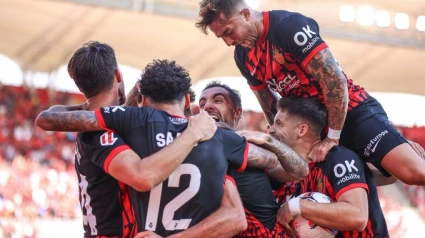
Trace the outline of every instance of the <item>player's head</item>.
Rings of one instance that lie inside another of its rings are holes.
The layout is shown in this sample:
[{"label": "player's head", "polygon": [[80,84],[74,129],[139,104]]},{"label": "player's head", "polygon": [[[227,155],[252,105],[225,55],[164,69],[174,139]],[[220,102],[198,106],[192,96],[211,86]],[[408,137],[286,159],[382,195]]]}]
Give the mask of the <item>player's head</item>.
[{"label": "player's head", "polygon": [[259,35],[255,24],[254,15],[258,13],[247,6],[245,0],[203,0],[200,2],[199,19],[196,24],[196,27],[200,28],[203,33],[207,34],[209,28],[218,38],[222,38],[228,46],[236,45],[240,45],[251,48],[254,47]]},{"label": "player's head", "polygon": [[300,143],[303,143],[307,141],[315,141],[319,139],[322,131],[327,121],[327,112],[325,106],[316,98],[307,98],[292,97],[288,98],[282,98],[278,101],[277,106],[278,111],[274,119],[274,123],[270,128],[269,133],[274,137],[292,147]]},{"label": "player's head", "polygon": [[[95,42],[88,42],[78,49],[71,58],[68,64],[68,72],[70,76],[74,81],[76,85],[86,98],[89,98],[99,94],[110,90],[115,86],[117,91],[113,93],[118,93],[122,97],[125,95],[124,90],[124,83],[123,85],[121,74],[118,68],[114,50],[108,45],[94,41]],[[123,101],[121,97],[119,101]]]},{"label": "player's head", "polygon": [[159,104],[164,104],[173,105],[178,104],[186,108],[190,105],[190,97],[189,92],[191,85],[191,79],[188,72],[174,61],[164,60],[155,60],[147,65],[141,78],[138,82],[139,82],[140,93],[142,94],[141,104],[144,106],[149,106],[154,107]]},{"label": "player's head", "polygon": [[223,122],[234,128],[236,128],[239,121],[242,115],[242,111],[241,98],[239,91],[231,88],[227,85],[222,83],[219,81],[211,81],[205,88],[202,92],[200,96],[199,104],[200,108],[206,110],[216,121]]}]

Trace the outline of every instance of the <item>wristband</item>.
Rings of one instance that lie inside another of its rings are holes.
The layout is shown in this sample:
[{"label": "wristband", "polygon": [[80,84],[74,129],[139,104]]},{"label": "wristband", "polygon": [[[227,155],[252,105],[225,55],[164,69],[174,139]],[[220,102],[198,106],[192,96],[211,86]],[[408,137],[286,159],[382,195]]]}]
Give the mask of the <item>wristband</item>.
[{"label": "wristband", "polygon": [[298,197],[296,198],[290,199],[288,202],[289,209],[291,214],[294,218],[300,215],[301,215],[300,204],[300,198]]},{"label": "wristband", "polygon": [[342,130],[334,130],[330,128],[328,128],[328,132],[327,137],[330,139],[338,140],[340,139],[340,135]]}]

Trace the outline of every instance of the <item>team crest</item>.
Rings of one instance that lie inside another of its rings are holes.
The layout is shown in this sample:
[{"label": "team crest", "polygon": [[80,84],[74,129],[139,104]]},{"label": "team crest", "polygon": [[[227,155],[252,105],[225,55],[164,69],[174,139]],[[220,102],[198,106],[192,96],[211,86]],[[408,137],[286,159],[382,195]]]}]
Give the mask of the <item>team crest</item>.
[{"label": "team crest", "polygon": [[322,178],[318,178],[316,182],[316,188],[318,189],[315,189],[319,192],[323,192],[323,182]]},{"label": "team crest", "polygon": [[280,53],[278,49],[274,49],[273,52],[273,57],[276,62],[280,64],[284,64],[285,62],[284,55],[283,57],[282,53]]}]

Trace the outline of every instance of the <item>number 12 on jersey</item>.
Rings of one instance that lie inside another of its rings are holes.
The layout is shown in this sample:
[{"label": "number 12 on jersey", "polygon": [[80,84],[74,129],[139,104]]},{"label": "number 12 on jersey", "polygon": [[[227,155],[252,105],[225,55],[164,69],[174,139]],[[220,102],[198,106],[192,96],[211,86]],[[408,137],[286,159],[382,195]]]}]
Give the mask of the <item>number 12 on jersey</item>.
[{"label": "number 12 on jersey", "polygon": [[[168,177],[168,187],[179,187],[180,181],[180,177],[185,174],[190,175],[190,180],[189,187],[182,192],[168,203],[165,206],[163,210],[162,223],[165,229],[169,231],[179,230],[183,230],[188,228],[192,220],[193,219],[185,219],[175,220],[173,219],[176,211],[191,199],[199,192],[201,180],[201,174],[199,168],[192,164],[182,164]],[[161,183],[150,191],[149,203],[147,212],[145,228],[146,230],[155,231],[157,227],[158,218],[160,210],[160,205],[163,187],[163,183]]]}]

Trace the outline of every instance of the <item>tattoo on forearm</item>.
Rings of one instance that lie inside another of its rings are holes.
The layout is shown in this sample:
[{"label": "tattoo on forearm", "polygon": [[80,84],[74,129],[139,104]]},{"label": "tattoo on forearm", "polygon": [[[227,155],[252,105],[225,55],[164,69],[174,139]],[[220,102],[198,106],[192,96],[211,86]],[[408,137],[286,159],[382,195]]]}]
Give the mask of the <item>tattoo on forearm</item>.
[{"label": "tattoo on forearm", "polygon": [[250,143],[249,145],[248,160],[248,166],[251,167],[259,168],[264,169],[272,169],[276,167],[278,162],[276,155],[273,153],[256,145]]},{"label": "tattoo on forearm", "polygon": [[289,174],[293,176],[301,179],[307,176],[309,172],[309,168],[307,162],[302,159],[295,151],[285,144],[278,141],[271,137],[270,141],[265,144],[265,147],[274,153],[275,153],[281,165]]},{"label": "tattoo on forearm", "polygon": [[87,105],[87,102],[82,103],[84,104],[74,105],[55,105],[49,108],[47,111],[52,112],[65,112],[69,111],[84,110],[86,105]]},{"label": "tattoo on forearm", "polygon": [[92,111],[65,112],[59,113],[61,112],[54,112],[44,111],[39,116],[39,120],[42,120],[44,125],[43,129],[58,131],[93,131],[102,130],[98,123],[94,112]]},{"label": "tattoo on forearm", "polygon": [[328,113],[328,123],[331,128],[336,129],[342,129],[346,116],[349,96],[348,98],[347,80],[328,48],[326,48],[319,52],[310,62],[307,67],[310,72],[316,80],[318,80],[322,87],[325,103]]},{"label": "tattoo on forearm", "polygon": [[255,91],[254,92],[263,110],[265,118],[269,124],[269,125],[273,125],[274,121],[274,116],[276,115],[277,111],[276,107],[277,99],[271,92],[267,91],[268,89],[265,90]]},{"label": "tattoo on forearm", "polygon": [[132,106],[137,107],[138,105],[138,100],[139,92],[137,87],[135,85],[131,90],[128,96],[124,105],[127,106]]}]

